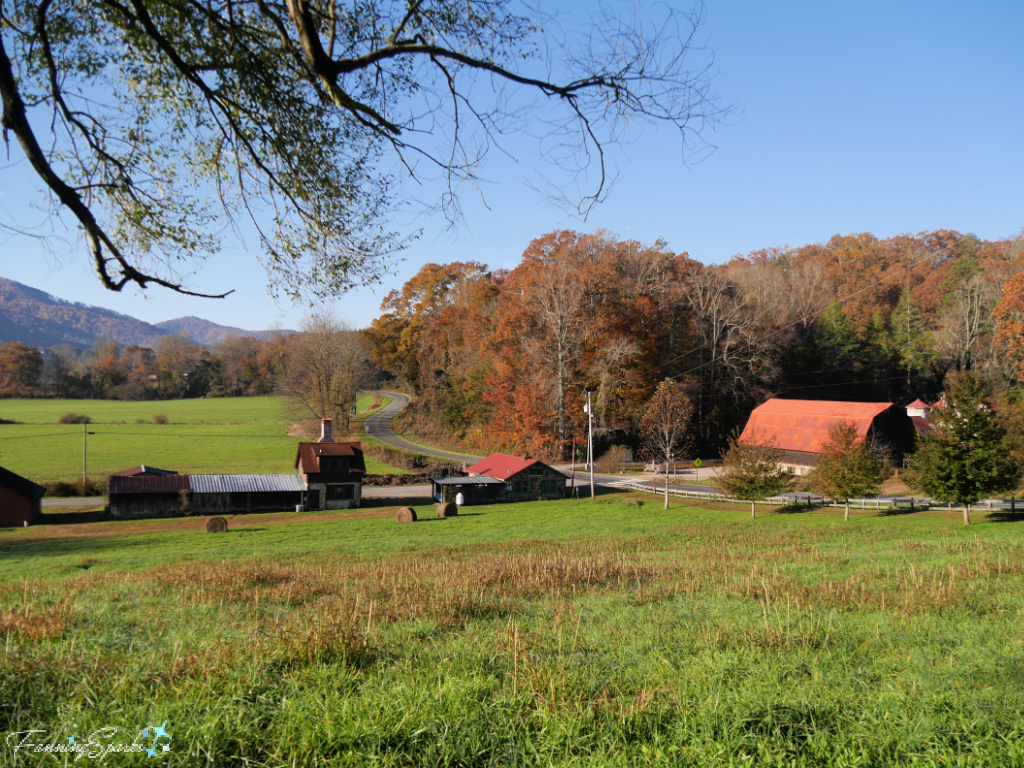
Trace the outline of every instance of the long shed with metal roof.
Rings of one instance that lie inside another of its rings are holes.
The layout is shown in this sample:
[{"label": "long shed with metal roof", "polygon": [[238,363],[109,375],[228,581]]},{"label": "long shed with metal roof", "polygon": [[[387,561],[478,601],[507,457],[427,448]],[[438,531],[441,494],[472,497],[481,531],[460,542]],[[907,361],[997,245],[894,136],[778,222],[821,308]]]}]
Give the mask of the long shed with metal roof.
[{"label": "long shed with metal roof", "polygon": [[111,516],[120,518],[133,517],[176,516],[186,514],[222,514],[290,510],[303,503],[305,485],[299,476],[291,474],[234,474],[221,475],[114,476],[110,478],[109,495]]}]

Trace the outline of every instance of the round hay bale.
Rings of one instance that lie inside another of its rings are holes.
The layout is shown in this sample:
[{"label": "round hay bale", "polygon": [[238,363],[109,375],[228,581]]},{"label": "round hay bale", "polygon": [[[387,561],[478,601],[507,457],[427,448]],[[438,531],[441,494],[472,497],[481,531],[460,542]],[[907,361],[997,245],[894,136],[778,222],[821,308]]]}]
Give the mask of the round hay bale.
[{"label": "round hay bale", "polygon": [[458,515],[458,508],[456,504],[452,502],[444,502],[437,505],[436,517],[444,518]]},{"label": "round hay bale", "polygon": [[226,532],[228,529],[227,521],[222,517],[211,517],[206,524],[206,531],[212,533],[217,533]]},{"label": "round hay bale", "polygon": [[417,522],[417,515],[414,509],[407,507],[402,507],[397,512],[396,517],[396,521],[402,523],[413,522]]}]

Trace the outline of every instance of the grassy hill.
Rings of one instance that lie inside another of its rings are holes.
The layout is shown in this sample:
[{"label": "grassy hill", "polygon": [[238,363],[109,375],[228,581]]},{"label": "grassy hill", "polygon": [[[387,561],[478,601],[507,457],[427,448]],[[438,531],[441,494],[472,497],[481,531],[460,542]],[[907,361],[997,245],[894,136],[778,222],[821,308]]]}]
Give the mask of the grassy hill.
[{"label": "grassy hill", "polygon": [[[765,514],[751,522],[742,506],[629,507],[624,496],[608,496],[593,504],[559,501],[468,508],[458,517],[438,520],[422,507],[418,524],[396,524],[393,509],[236,517],[227,533],[207,535],[200,520],[153,520],[28,528],[0,532],[0,637],[6,638],[0,688],[6,731],[45,730],[38,741],[65,745],[67,737],[115,726],[130,738],[152,723],[164,723],[171,738],[167,765],[543,767],[841,768],[899,766],[1024,767],[1024,555],[1019,522],[994,517],[965,529],[952,514],[858,515],[845,524],[840,512]],[[13,767],[41,764],[38,754],[12,753]],[[137,765],[142,756],[112,754],[111,765]]]},{"label": "grassy hill", "polygon": [[[189,473],[293,473],[298,438],[287,435],[289,422],[284,416],[280,397],[131,402],[88,400],[0,400],[0,418],[20,423],[0,425],[0,466],[37,481],[82,477],[83,426],[58,424],[62,415],[72,412],[90,416],[87,457],[89,477],[97,477],[142,464]],[[368,473],[402,473],[367,456]],[[166,415],[168,424],[154,425],[153,418]]]}]

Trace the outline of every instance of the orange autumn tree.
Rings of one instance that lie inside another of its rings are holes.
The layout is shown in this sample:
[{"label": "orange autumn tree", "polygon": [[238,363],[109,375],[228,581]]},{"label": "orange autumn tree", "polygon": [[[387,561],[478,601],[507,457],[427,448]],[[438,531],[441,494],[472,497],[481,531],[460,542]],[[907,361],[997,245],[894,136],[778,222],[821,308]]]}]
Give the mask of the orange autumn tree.
[{"label": "orange autumn tree", "polygon": [[1004,285],[1003,294],[994,310],[994,316],[997,322],[996,341],[1004,346],[1014,366],[1018,380],[1024,380],[1024,271],[1011,279]]}]

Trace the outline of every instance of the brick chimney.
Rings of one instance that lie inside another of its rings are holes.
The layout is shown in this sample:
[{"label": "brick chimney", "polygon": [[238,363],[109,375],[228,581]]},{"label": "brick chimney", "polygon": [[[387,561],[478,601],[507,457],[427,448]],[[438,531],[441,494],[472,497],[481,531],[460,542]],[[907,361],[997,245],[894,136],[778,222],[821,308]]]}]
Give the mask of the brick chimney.
[{"label": "brick chimney", "polygon": [[332,433],[332,420],[328,418],[323,418],[321,421],[321,435],[318,441],[320,443],[333,442]]}]

